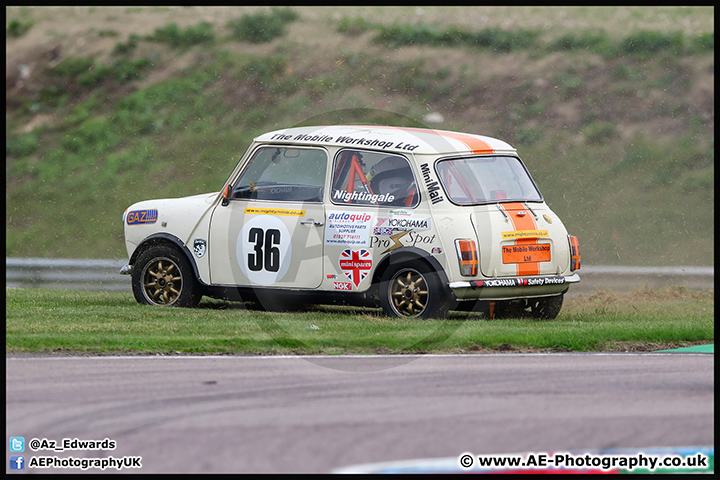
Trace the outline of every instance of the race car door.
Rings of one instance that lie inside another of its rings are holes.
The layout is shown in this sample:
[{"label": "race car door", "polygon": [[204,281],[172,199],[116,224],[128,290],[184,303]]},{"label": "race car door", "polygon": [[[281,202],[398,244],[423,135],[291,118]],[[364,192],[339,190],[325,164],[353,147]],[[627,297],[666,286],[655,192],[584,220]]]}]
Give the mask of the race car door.
[{"label": "race car door", "polygon": [[208,247],[211,284],[216,285],[257,286],[292,288],[315,288],[320,285],[323,275],[323,237],[325,217],[323,198],[327,166],[327,154],[324,149],[280,146],[265,146],[257,149],[239,177],[231,187],[226,204],[217,205],[211,220]]}]

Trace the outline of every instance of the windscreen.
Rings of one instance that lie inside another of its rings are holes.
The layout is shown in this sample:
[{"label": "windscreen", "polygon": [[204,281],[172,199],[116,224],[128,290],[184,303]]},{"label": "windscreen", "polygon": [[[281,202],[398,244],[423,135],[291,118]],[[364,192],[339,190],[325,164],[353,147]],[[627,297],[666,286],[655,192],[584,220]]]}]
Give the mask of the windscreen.
[{"label": "windscreen", "polygon": [[460,205],[474,205],[490,203],[521,201],[538,202],[542,201],[542,196],[519,158],[512,156],[478,156],[449,159],[439,161],[436,166],[441,183],[448,198],[454,203]]}]

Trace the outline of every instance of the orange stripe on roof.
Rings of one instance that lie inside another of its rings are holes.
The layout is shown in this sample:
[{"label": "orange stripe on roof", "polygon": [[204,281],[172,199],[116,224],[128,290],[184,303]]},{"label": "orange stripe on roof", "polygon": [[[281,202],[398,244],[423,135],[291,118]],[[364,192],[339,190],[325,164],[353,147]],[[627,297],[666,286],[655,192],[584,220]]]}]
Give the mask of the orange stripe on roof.
[{"label": "orange stripe on roof", "polygon": [[402,130],[421,133],[429,133],[458,140],[466,145],[470,149],[472,154],[480,154],[495,153],[494,149],[484,141],[474,136],[462,133],[418,128],[408,127],[369,126],[369,128],[379,128]]},{"label": "orange stripe on roof", "polygon": [[469,135],[453,132],[435,132],[442,136],[446,136],[460,141],[468,146],[472,153],[473,154],[479,154],[494,153],[494,149],[491,148],[487,143],[480,139]]}]

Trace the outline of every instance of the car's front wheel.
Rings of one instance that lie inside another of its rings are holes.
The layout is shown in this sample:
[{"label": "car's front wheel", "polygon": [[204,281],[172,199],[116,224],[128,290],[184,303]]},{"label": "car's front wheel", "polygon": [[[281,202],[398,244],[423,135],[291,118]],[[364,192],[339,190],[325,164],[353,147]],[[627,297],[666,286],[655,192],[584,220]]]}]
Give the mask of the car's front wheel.
[{"label": "car's front wheel", "polygon": [[443,317],[447,314],[448,306],[439,276],[429,266],[419,261],[412,261],[400,266],[391,266],[382,275],[379,292],[381,305],[385,313],[390,316],[403,317],[415,317],[430,318]]},{"label": "car's front wheel", "polygon": [[160,245],[151,247],[139,256],[133,268],[132,281],[133,294],[138,303],[151,305],[166,306],[192,307],[197,305],[202,297],[202,293],[200,285],[195,278],[192,266],[185,256],[173,247]]}]

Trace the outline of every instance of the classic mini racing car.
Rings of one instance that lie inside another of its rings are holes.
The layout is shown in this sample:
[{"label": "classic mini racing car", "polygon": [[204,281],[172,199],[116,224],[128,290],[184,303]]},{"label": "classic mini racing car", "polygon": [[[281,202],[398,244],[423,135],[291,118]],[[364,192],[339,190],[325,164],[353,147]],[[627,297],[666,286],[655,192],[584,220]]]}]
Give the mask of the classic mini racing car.
[{"label": "classic mini racing car", "polygon": [[579,281],[580,256],[577,238],[569,235],[559,218],[550,210],[515,149],[503,141],[479,135],[426,129],[368,126],[294,127],[259,135],[244,154],[219,192],[179,198],[143,201],[130,206],[122,216],[129,262],[121,271],[132,275],[132,288],[137,302],[153,305],[195,306],[202,296],[259,303],[273,309],[289,298],[306,302],[381,306],[387,315],[402,317],[438,317],[452,309],[485,311],[489,316],[532,315],[539,318],[556,318],[570,284]]}]

